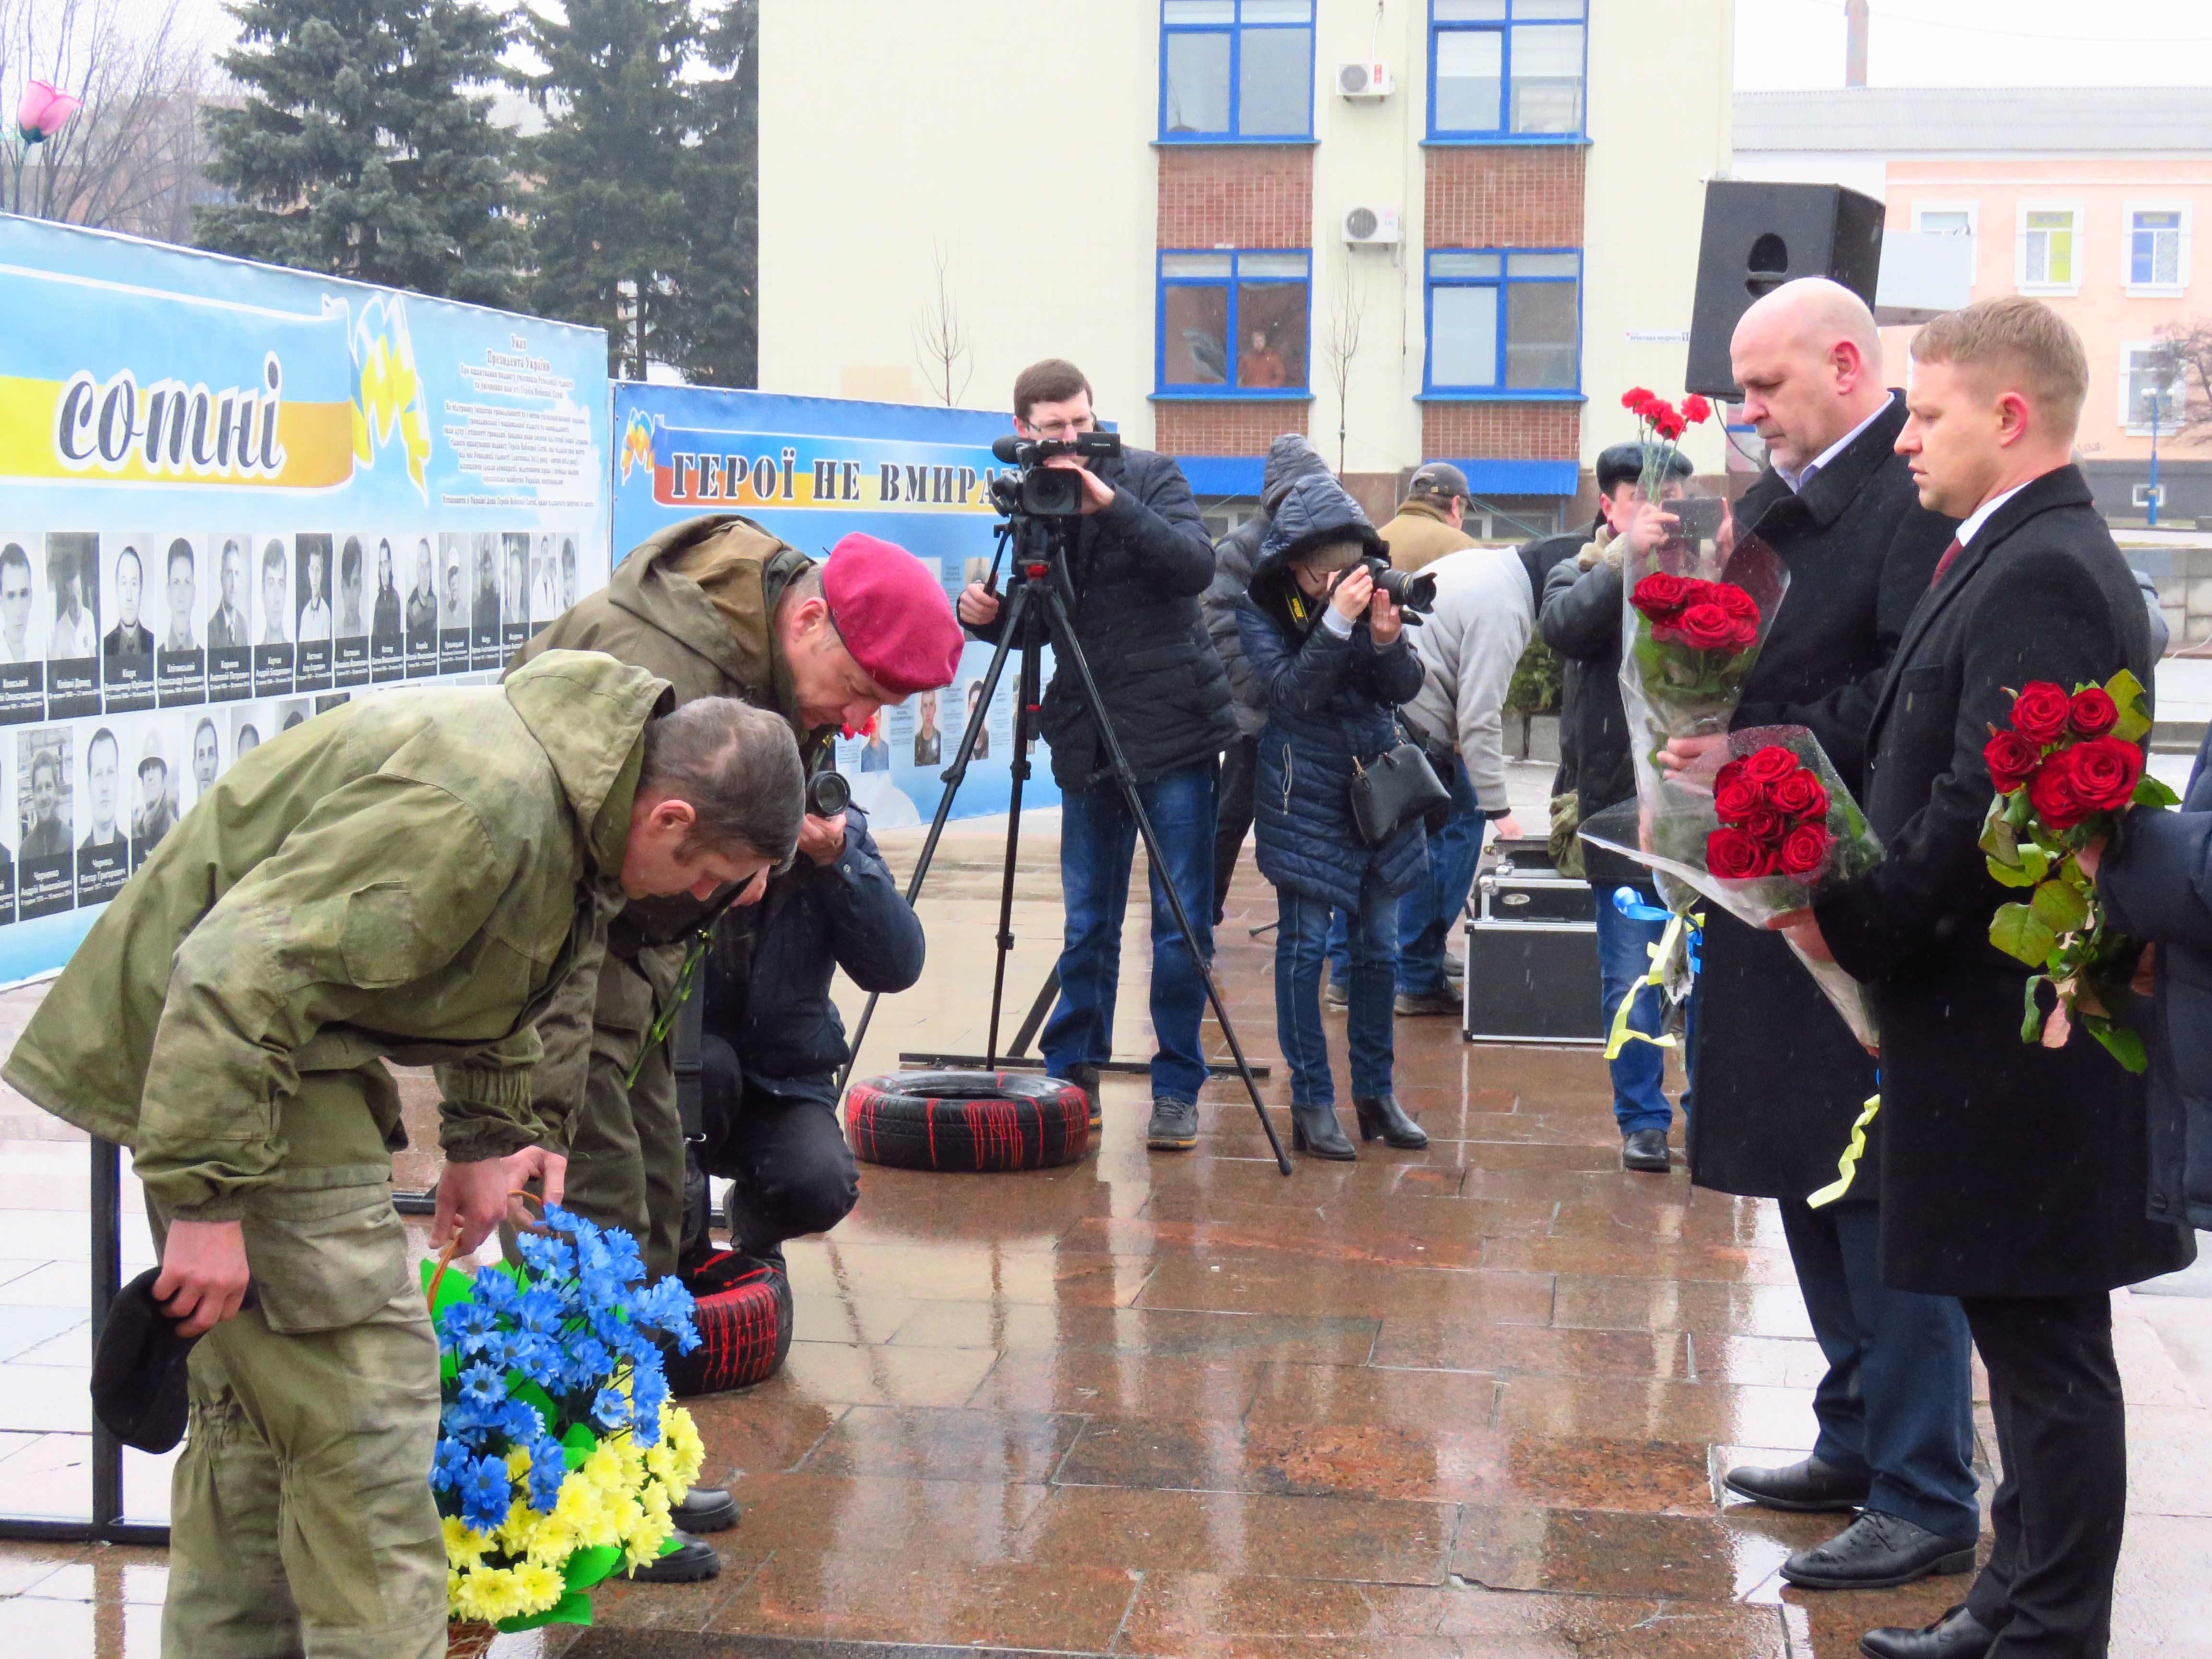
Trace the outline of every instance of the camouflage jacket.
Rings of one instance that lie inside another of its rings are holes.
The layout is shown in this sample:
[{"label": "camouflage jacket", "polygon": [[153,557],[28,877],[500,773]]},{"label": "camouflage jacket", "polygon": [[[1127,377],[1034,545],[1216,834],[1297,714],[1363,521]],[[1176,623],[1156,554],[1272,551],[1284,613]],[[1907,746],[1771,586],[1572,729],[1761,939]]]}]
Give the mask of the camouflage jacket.
[{"label": "camouflage jacket", "polygon": [[40,1106],[94,1133],[131,1146],[146,1190],[173,1218],[234,1218],[252,1188],[283,1182],[288,1148],[279,1120],[306,1073],[358,1069],[380,1058],[434,1067],[443,1098],[441,1141],[448,1158],[481,1160],[548,1138],[532,1106],[531,1074],[542,1053],[535,1021],[565,980],[596,961],[614,901],[642,754],[642,728],[669,690],[653,676],[601,656],[560,652],[495,686],[404,692],[343,705],[264,744],[224,774],[100,916],[28,1024],[0,1075]]}]

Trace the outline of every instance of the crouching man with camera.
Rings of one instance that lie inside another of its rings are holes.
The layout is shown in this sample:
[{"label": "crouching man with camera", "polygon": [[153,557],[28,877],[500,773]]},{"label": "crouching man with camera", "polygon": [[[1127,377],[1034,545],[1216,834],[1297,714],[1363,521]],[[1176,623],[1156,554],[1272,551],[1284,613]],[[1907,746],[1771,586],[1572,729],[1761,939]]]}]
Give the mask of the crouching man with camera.
[{"label": "crouching man with camera", "polygon": [[[1080,522],[1063,579],[1075,641],[1085,655],[1168,866],[1152,869],[1151,1016],[1158,1042],[1151,1078],[1154,1103],[1146,1143],[1155,1149],[1189,1149],[1197,1140],[1196,1094],[1208,1075],[1200,1039],[1205,981],[1174,916],[1164,884],[1171,880],[1206,952],[1211,954],[1217,757],[1237,737],[1227,679],[1206,633],[1198,599],[1213,575],[1214,555],[1186,479],[1170,458],[1127,447],[1113,456],[1050,455],[1040,465],[1078,470],[1084,491]],[[1137,831],[1071,665],[1060,661],[1043,696],[1039,723],[1063,802],[1060,861],[1066,914],[1058,1002],[1041,1038],[1047,1069],[1084,1087],[1096,1107],[1098,1065],[1110,1057],[1122,925]],[[1097,428],[1089,382],[1073,363],[1050,359],[1023,370],[1014,386],[1015,431],[1024,441],[1067,441]],[[994,642],[1002,626],[1000,598],[981,583],[968,585],[957,611],[970,632]]]}]

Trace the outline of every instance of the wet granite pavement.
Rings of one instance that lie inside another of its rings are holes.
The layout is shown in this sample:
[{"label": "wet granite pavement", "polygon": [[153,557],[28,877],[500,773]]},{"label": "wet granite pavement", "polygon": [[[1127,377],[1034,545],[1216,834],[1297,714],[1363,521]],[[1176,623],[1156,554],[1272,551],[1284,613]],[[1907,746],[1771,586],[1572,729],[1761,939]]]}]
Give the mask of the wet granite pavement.
[{"label": "wet granite pavement", "polygon": [[[1783,1557],[1841,1523],[1717,1503],[1717,1473],[1740,1457],[1787,1462],[1810,1443],[1810,1389],[1820,1372],[1771,1205],[1692,1192],[1686,1176],[1623,1174],[1601,1061],[1590,1053],[1467,1046],[1449,1019],[1399,1020],[1399,1093],[1433,1138],[1419,1154],[1364,1146],[1357,1163],[1274,1171],[1250,1105],[1234,1080],[1207,1087],[1196,1151],[1148,1153],[1142,1078],[1109,1075],[1103,1144],[1078,1166],[1029,1175],[938,1176],[863,1167],[860,1207],[835,1234],[791,1247],[798,1334],[784,1373],[751,1391],[695,1402],[709,1466],[745,1507],[718,1579],[694,1587],[609,1587],[590,1631],[503,1638],[495,1652],[574,1658],[1055,1653],[1334,1659],[1366,1656],[1710,1659],[1849,1655],[1869,1625],[1927,1621],[1964,1592],[1963,1577],[1883,1592],[1813,1595],[1782,1585]],[[0,1510],[83,1506],[83,1145],[9,1096],[0,1099]],[[2212,1301],[2123,1291],[2114,1304],[2130,1406],[2132,1504],[2114,1653],[2208,1655],[2201,1560],[2212,1547]],[[0,1545],[0,1650],[50,1659],[157,1652],[161,1551]],[[982,822],[950,834],[923,906],[933,951],[926,983],[881,1010],[861,1069],[891,1069],[900,1049],[982,1047],[1002,830]],[[1248,861],[1233,891],[1217,962],[1247,1052],[1275,1061],[1269,941],[1248,935],[1273,908]],[[1008,1029],[1049,965],[1059,936],[1051,813],[1026,825]],[[1126,939],[1117,1054],[1148,1054],[1142,916]],[[164,1515],[161,1463],[132,1457],[132,1511]],[[1261,1091],[1285,1139],[1287,1081],[1278,1064]],[[35,1001],[33,990],[0,996],[0,1041]],[[142,1225],[125,1231],[133,1259],[149,1259]],[[919,834],[885,836],[902,865]],[[1341,1078],[1342,1015],[1329,1019]]]}]

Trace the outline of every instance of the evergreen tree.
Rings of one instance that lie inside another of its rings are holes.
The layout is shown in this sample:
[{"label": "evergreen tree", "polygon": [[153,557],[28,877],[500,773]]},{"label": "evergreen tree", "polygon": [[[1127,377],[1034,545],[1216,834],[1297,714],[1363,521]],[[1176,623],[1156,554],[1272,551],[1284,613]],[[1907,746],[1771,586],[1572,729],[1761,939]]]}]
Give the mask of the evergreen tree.
[{"label": "evergreen tree", "polygon": [[240,46],[221,61],[247,90],[242,107],[210,111],[206,119],[214,155],[207,173],[233,199],[198,213],[199,246],[274,263],[481,303],[511,303],[526,244],[507,210],[512,190],[511,135],[489,120],[490,97],[471,90],[498,81],[506,22],[471,0],[239,0]]},{"label": "evergreen tree", "polygon": [[527,147],[527,164],[536,180],[528,204],[535,268],[530,303],[544,314],[608,330],[611,373],[641,380],[648,361],[684,365],[690,354],[684,302],[699,204],[690,198],[701,118],[697,86],[685,76],[700,38],[686,0],[566,0],[561,16],[526,9],[520,15],[522,37],[546,67],[542,73],[519,77],[547,114],[548,125]]},{"label": "evergreen tree", "polygon": [[748,388],[757,384],[758,68],[758,0],[730,0],[705,30],[702,56],[722,79],[705,82],[699,89],[707,118],[694,161],[698,204],[686,308],[691,348],[686,374],[696,382]]}]

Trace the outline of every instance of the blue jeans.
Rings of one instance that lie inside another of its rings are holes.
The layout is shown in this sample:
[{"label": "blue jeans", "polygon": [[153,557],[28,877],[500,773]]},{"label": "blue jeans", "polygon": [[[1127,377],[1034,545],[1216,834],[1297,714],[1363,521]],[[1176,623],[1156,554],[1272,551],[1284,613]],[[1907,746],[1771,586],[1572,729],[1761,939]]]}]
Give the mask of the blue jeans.
[{"label": "blue jeans", "polygon": [[[1443,830],[1429,836],[1426,878],[1401,896],[1398,904],[1396,988],[1400,994],[1413,994],[1448,988],[1443,967],[1453,927],[1464,910],[1480,855],[1488,822],[1475,798],[1463,763],[1455,757],[1444,781],[1451,793],[1451,815]],[[1340,911],[1331,921],[1328,955],[1333,975],[1346,981],[1351,963],[1345,915]]]},{"label": "blue jeans", "polygon": [[[1325,901],[1284,886],[1278,889],[1279,918],[1274,975],[1279,1041],[1291,1072],[1293,1104],[1333,1106],[1336,1099],[1321,1011],[1320,984],[1333,908]],[[1377,1098],[1392,1091],[1395,902],[1372,883],[1364,888],[1350,934],[1348,1033],[1353,1097]]]},{"label": "blue jeans", "polygon": [[[1622,1000],[1635,988],[1635,1000],[1629,1019],[1629,1028],[1656,1037],[1662,1027],[1662,1002],[1657,988],[1637,984],[1650,970],[1650,947],[1658,945],[1665,923],[1638,921],[1621,915],[1613,905],[1611,885],[1598,888],[1595,908],[1603,1029],[1609,1034]],[[1668,1130],[1674,1115],[1663,1092],[1664,1051],[1650,1043],[1630,1041],[1609,1064],[1617,1121],[1623,1135],[1644,1129]]]},{"label": "blue jeans", "polygon": [[[1060,998],[1040,1039],[1048,1072],[1064,1078],[1071,1066],[1109,1060],[1121,960],[1121,937],[1138,829],[1117,785],[1110,781],[1087,790],[1063,792],[1060,865],[1065,908],[1065,944],[1059,963]],[[1193,1102],[1208,1075],[1199,1038],[1206,995],[1201,973],[1176,925],[1164,884],[1170,876],[1203,951],[1212,953],[1215,766],[1210,760],[1139,785],[1138,794],[1158,842],[1164,864],[1151,868],[1152,963],[1149,1006],[1158,1046],[1151,1067],[1154,1098]]]}]

